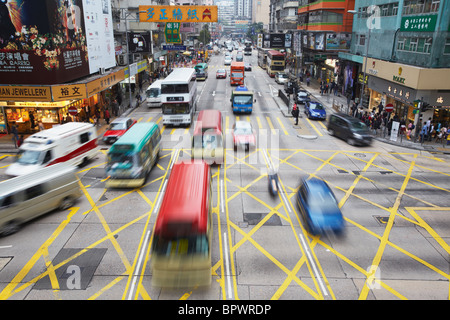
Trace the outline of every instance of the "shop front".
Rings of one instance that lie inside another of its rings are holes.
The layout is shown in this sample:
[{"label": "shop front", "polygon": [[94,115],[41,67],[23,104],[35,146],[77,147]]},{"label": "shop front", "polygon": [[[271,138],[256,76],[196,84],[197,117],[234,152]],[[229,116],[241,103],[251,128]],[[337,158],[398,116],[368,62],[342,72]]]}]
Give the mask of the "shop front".
[{"label": "shop front", "polygon": [[40,86],[0,85],[0,106],[2,110],[0,117],[0,133],[10,133],[12,126],[16,126],[19,134],[30,134],[37,131],[50,128],[68,121],[92,121],[96,114],[102,114],[105,108],[109,108],[113,87],[125,78],[124,69],[119,69],[103,75],[97,75],[85,78],[81,83]]}]

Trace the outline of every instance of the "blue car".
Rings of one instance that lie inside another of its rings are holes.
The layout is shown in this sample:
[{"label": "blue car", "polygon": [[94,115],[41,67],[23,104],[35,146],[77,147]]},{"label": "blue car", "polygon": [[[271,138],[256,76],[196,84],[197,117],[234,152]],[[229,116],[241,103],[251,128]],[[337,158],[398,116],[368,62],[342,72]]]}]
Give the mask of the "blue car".
[{"label": "blue car", "polygon": [[344,218],[338,206],[338,203],[333,193],[327,184],[327,183],[322,180],[312,177],[314,178],[302,178],[296,197],[297,204],[300,212],[307,224],[309,232],[315,235],[324,233],[326,231],[332,231],[338,234],[342,233],[344,226]]},{"label": "blue car", "polygon": [[305,104],[305,113],[308,117],[310,119],[316,119],[325,120],[326,118],[326,111],[322,104],[318,102],[312,101],[307,101]]}]

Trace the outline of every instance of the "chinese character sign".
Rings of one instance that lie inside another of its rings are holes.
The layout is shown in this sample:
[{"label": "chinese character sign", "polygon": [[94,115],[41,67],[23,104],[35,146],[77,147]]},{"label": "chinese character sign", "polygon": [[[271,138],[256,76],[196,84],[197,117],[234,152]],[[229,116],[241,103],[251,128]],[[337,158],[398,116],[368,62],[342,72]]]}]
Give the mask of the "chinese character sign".
[{"label": "chinese character sign", "polygon": [[177,22],[167,22],[165,26],[165,33],[166,43],[181,43],[180,30],[181,23]]},{"label": "chinese character sign", "polygon": [[217,6],[167,6],[161,5],[163,6],[154,5],[156,6],[139,6],[139,16],[140,22],[218,22],[218,11]]}]

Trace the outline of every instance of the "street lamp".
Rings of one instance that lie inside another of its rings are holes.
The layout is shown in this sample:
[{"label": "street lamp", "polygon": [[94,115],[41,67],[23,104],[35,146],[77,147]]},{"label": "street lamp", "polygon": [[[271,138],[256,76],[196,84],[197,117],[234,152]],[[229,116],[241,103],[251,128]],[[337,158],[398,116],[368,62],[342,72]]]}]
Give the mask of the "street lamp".
[{"label": "street lamp", "polygon": [[[133,14],[134,16],[135,12],[129,12],[127,8],[120,8],[122,12],[120,19],[125,21],[126,42],[127,52],[127,57],[128,77],[128,82],[129,88],[128,86],[129,96],[129,105],[131,109],[132,103],[131,82],[131,78],[130,59],[129,41],[128,34],[128,24],[127,22],[131,20],[137,20],[138,18],[138,14],[135,19],[126,19],[129,17]],[[142,13],[146,13],[146,11],[137,11],[137,14]]]},{"label": "street lamp", "polygon": [[[359,107],[362,107],[362,103],[364,95],[365,86],[366,76],[366,72],[368,55],[368,51],[370,43],[370,35],[371,27],[368,27],[368,33],[366,49],[364,63],[363,77],[362,84],[360,92],[360,96]],[[354,15],[358,13],[358,11],[354,10],[348,10],[347,12],[352,14]]]}]

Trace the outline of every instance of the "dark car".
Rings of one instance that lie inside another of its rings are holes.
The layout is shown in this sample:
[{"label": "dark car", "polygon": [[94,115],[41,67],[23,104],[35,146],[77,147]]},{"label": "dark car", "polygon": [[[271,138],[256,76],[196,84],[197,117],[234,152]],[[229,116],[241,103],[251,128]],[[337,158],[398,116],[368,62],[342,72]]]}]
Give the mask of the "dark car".
[{"label": "dark car", "polygon": [[301,90],[297,92],[297,94],[294,99],[297,104],[306,104],[306,102],[310,101],[310,95],[307,91],[303,90]]},{"label": "dark car", "polygon": [[348,142],[348,144],[353,145],[357,144],[362,145],[370,145],[372,141],[372,137],[367,126],[363,122],[358,119],[342,113],[338,113],[336,114],[330,115],[327,127],[329,134],[340,138]]},{"label": "dark car", "polygon": [[244,66],[245,71],[252,71],[252,68],[251,64],[246,62]]},{"label": "dark car", "polygon": [[325,120],[326,118],[326,111],[322,104],[318,102],[314,101],[307,101],[305,105],[305,113],[309,119],[316,119]]},{"label": "dark car", "polygon": [[344,219],[335,197],[332,191],[326,182],[317,178],[314,177],[310,178],[302,178],[296,197],[296,200],[300,213],[305,221],[311,234],[321,234],[327,231],[332,231],[338,234],[343,232],[344,224]]},{"label": "dark car", "polygon": [[288,81],[284,83],[284,88],[285,92],[289,94],[293,94],[294,92],[294,87],[297,92],[299,91],[299,87],[297,83],[298,82]]}]

